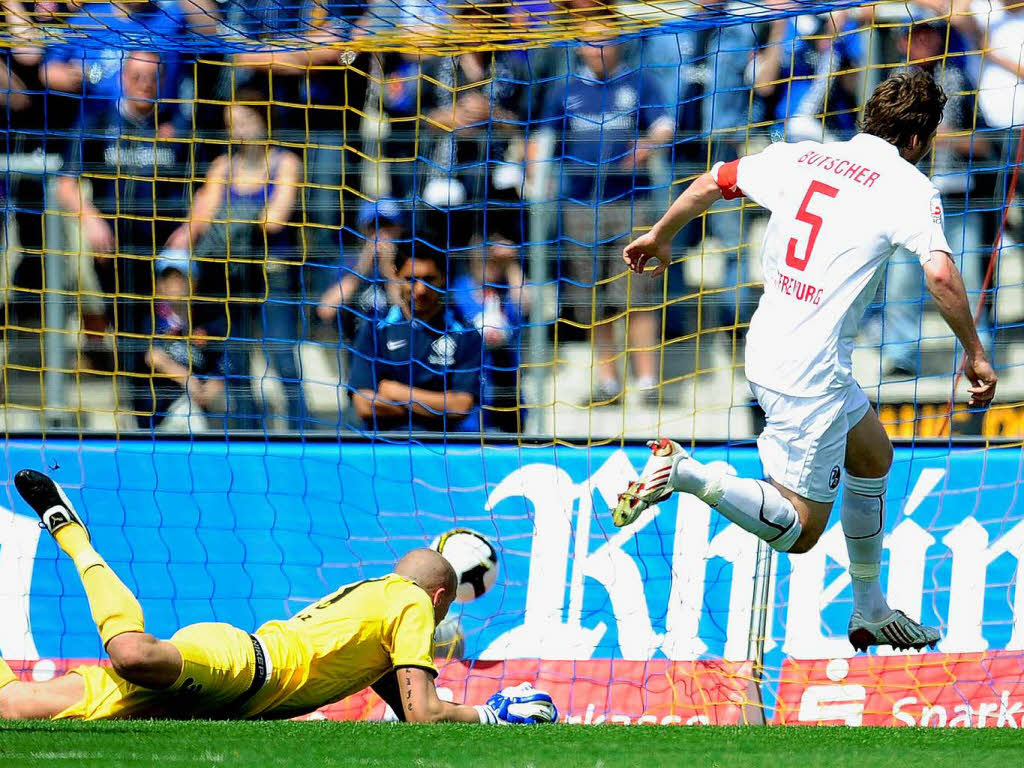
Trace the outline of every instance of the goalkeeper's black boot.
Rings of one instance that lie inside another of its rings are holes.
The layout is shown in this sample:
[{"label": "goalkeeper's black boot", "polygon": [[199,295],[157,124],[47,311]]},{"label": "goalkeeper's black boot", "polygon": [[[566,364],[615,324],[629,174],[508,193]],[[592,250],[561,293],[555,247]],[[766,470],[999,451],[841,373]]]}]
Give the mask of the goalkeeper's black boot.
[{"label": "goalkeeper's black boot", "polygon": [[35,470],[23,469],[14,476],[14,483],[19,493],[25,501],[39,516],[41,520],[40,527],[44,528],[52,534],[69,524],[78,524],[89,535],[87,528],[60,486],[48,476]]}]

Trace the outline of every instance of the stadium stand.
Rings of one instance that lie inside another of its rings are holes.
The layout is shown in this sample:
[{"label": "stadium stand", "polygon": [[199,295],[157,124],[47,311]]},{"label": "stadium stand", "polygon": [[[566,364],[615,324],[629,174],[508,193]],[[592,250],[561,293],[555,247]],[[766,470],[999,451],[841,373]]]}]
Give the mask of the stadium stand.
[{"label": "stadium stand", "polygon": [[[953,95],[930,169],[948,198],[949,229],[1000,367],[1024,362],[1019,333],[1024,279],[1018,206],[1007,205],[1018,115],[1006,114],[994,92],[1013,87],[989,65],[979,79],[978,54],[986,39],[1015,41],[1019,10],[952,14],[943,2],[887,3],[771,19],[771,3],[611,4],[589,2],[438,5],[428,2],[161,2],[143,3],[8,3],[5,7],[5,134],[9,149],[6,179],[4,418],[8,430],[63,426],[118,432],[131,429],[338,432],[352,428],[347,380],[356,325],[374,320],[378,307],[327,296],[348,281],[368,281],[378,303],[388,301],[388,269],[365,274],[378,232],[365,213],[375,200],[386,201],[405,239],[436,245],[450,254],[452,299],[463,319],[503,342],[485,345],[481,401],[489,428],[514,433],[603,440],[662,433],[739,441],[755,435],[758,423],[742,373],[742,333],[758,297],[758,243],[764,217],[750,204],[725,203],[679,238],[679,259],[662,282],[629,278],[615,255],[625,240],[661,213],[686,180],[713,164],[780,139],[844,137],[855,130],[857,110],[871,84],[904,65],[919,64],[933,70]],[[856,350],[856,374],[898,432],[940,430],[958,360],[952,337],[921,296],[920,276],[897,258]],[[221,311],[226,352],[218,372],[228,381],[221,417],[183,396],[155,418],[139,405],[156,391],[145,357],[159,314],[153,300],[158,264],[181,251],[190,257],[194,311]],[[126,116],[131,83],[141,60],[160,70],[146,114]],[[1007,377],[1000,395],[1008,415],[1024,397],[1018,377]],[[224,202],[196,218],[195,206],[212,195],[211,177]],[[1018,430],[1017,418],[993,414],[989,430]],[[137,51],[115,51],[109,41],[136,34]],[[981,430],[978,419],[956,418],[954,429]],[[266,123],[245,135],[246,114]],[[285,209],[261,220],[273,197]],[[518,35],[495,46],[503,29]],[[742,23],[707,26],[713,17]]]}]

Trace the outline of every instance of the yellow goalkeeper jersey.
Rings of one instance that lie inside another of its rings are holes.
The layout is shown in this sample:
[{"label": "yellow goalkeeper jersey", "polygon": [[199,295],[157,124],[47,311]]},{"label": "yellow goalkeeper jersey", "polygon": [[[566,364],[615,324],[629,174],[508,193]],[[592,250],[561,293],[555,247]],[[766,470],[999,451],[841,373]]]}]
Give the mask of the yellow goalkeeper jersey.
[{"label": "yellow goalkeeper jersey", "polygon": [[384,577],[347,584],[285,621],[269,621],[255,632],[266,646],[271,668],[267,683],[244,707],[246,717],[288,718],[306,713],[362,690],[396,667],[417,666],[436,674],[433,657],[434,611],[429,595],[413,582],[392,573]]}]

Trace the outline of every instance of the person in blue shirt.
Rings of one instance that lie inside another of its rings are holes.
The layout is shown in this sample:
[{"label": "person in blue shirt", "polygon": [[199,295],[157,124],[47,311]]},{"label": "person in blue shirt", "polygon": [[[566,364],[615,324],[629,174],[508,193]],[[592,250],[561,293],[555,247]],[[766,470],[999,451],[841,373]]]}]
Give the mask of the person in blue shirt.
[{"label": "person in blue shirt", "polygon": [[863,68],[866,53],[867,35],[858,13],[837,12],[833,14],[807,15],[785,18],[772,22],[768,42],[755,56],[753,76],[756,96],[768,102],[770,115],[776,120],[785,140],[790,141],[812,140],[825,141],[847,137],[856,131],[859,76],[857,70]]},{"label": "person in blue shirt", "polygon": [[[942,87],[947,99],[932,153],[921,165],[941,194],[945,234],[963,278],[972,310],[981,299],[985,265],[992,246],[984,240],[985,219],[989,206],[984,195],[984,173],[997,159],[990,131],[978,106],[978,88],[970,72],[969,56],[944,56],[956,46],[956,31],[949,28],[944,19],[929,18],[931,11],[920,11],[918,20],[900,29],[896,44],[902,59],[929,72]],[[882,330],[883,334],[882,359],[884,373],[899,378],[914,378],[920,374],[920,348],[923,307],[921,297],[922,273],[916,259],[907,252],[900,252],[890,261],[885,287]],[[991,329],[987,310],[978,320],[978,332],[984,346],[991,345]]]},{"label": "person in blue shirt", "polygon": [[125,41],[135,41],[135,47],[162,51],[162,74],[159,91],[159,99],[178,99],[180,84],[186,73],[185,61],[177,50],[190,31],[204,36],[216,33],[216,3],[211,0],[190,0],[187,12],[177,0],[117,0],[108,3],[90,3],[67,19],[68,26],[89,39],[89,48],[78,45],[75,38],[47,49],[41,72],[43,83],[52,90],[72,95],[79,99],[77,119],[84,120],[103,111],[121,96],[120,73],[124,62],[130,55]]},{"label": "person in blue shirt", "polygon": [[[55,188],[59,207],[79,220],[85,254],[91,253],[107,307],[107,321],[116,332],[115,347],[119,371],[136,371],[142,334],[153,326],[153,255],[187,213],[191,178],[188,143],[168,139],[156,109],[159,77],[160,57],[156,52],[134,51],[127,56],[121,69],[122,96],[85,122],[79,140],[68,143]],[[86,195],[85,182],[91,187],[91,195]]]},{"label": "person in blue shirt", "polygon": [[446,305],[448,267],[446,254],[421,240],[396,244],[394,262],[399,301],[381,321],[363,323],[355,342],[348,386],[354,409],[363,429],[379,431],[476,431],[480,429],[478,404],[481,385],[482,347],[480,333],[460,323]]},{"label": "person in blue shirt", "polygon": [[521,262],[521,247],[495,232],[484,243],[478,236],[472,241],[467,266],[452,282],[449,302],[457,311],[462,321],[480,332],[484,346],[483,418],[485,427],[511,433],[521,432],[527,411],[520,409],[519,386],[519,368],[521,356],[521,334],[523,319],[529,310],[528,294],[524,289],[524,277]]},{"label": "person in blue shirt", "polygon": [[[650,70],[625,63],[622,42],[603,37],[600,28],[587,29],[586,43],[578,47],[578,69],[553,83],[529,148],[528,160],[542,160],[546,147],[554,144],[554,171],[559,188],[561,216],[561,253],[559,283],[562,305],[578,324],[592,327],[597,359],[589,405],[603,405],[618,399],[622,392],[617,366],[615,319],[628,310],[646,310],[662,302],[664,284],[655,280],[628,280],[620,254],[632,230],[647,223],[650,203],[637,195],[650,188],[647,167],[651,154],[671,141],[673,135],[675,94],[668,97]],[[628,332],[637,387],[657,397],[656,338],[661,322],[657,311],[634,311],[629,317]],[[529,163],[528,174],[536,173],[536,162]]]},{"label": "person in blue shirt", "polygon": [[337,271],[337,278],[322,296],[316,310],[319,319],[336,327],[343,343],[352,343],[363,323],[379,321],[390,309],[389,289],[393,287],[390,280],[393,275],[393,259],[395,243],[407,237],[406,214],[398,200],[383,198],[376,201],[363,201],[355,218],[360,240],[358,250],[342,254],[342,265]]},{"label": "person in blue shirt", "polygon": [[[250,36],[289,41],[291,50],[242,52],[232,56],[233,67],[224,68],[224,98],[230,98],[230,91],[253,77],[252,85],[266,83],[274,104],[269,125],[271,138],[305,144],[304,156],[307,184],[305,206],[307,217],[316,225],[307,230],[307,264],[337,267],[341,237],[343,201],[342,186],[350,186],[359,176],[348,169],[360,167],[361,117],[365,108],[369,54],[338,50],[337,44],[383,26],[375,16],[367,16],[368,0],[234,0],[227,14],[227,26]],[[321,293],[327,289],[329,268],[312,271],[312,291]]]},{"label": "person in blue shirt", "polygon": [[219,418],[224,409],[224,380],[227,366],[224,341],[228,328],[223,318],[200,310],[195,299],[190,277],[191,265],[189,261],[163,258],[156,261],[155,308],[152,327],[147,334],[148,345],[141,360],[139,373],[147,377],[147,386],[137,387],[133,403],[137,424],[140,428],[152,430],[159,427],[177,401],[184,396],[189,400],[190,408]]}]

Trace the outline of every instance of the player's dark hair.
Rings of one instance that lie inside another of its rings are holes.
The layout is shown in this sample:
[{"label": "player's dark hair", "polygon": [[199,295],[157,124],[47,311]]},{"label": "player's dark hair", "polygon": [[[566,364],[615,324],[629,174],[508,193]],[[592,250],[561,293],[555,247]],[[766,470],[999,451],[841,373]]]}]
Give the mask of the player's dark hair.
[{"label": "player's dark hair", "polygon": [[437,248],[424,240],[414,239],[397,241],[394,258],[394,269],[396,273],[401,271],[405,264],[412,259],[431,261],[447,280],[448,257],[445,251]]},{"label": "player's dark hair", "polygon": [[886,140],[902,150],[910,147],[914,136],[922,143],[931,137],[941,121],[947,98],[941,87],[929,73],[917,66],[894,75],[877,86],[864,108],[860,123],[860,131]]}]

